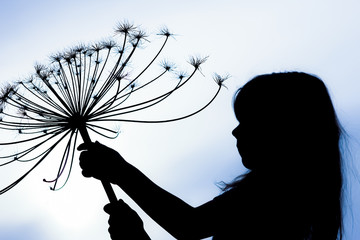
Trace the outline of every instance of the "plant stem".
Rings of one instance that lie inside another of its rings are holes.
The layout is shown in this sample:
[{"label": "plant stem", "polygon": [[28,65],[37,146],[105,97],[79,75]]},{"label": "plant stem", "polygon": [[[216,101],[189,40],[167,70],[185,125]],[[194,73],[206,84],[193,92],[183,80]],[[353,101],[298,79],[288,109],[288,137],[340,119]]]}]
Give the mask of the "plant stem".
[{"label": "plant stem", "polygon": [[[117,202],[117,198],[114,191],[111,186],[110,182],[107,182],[103,180],[101,181],[107,195],[110,202],[110,203],[114,203]],[[84,142],[88,144],[92,142],[89,135],[85,125],[82,125],[79,129],[80,134]]]}]

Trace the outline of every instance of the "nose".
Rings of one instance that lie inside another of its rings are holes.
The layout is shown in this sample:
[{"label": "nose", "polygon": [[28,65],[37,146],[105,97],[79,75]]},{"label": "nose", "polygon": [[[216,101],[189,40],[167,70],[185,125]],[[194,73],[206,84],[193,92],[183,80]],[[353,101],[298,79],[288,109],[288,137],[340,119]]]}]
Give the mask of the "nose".
[{"label": "nose", "polygon": [[236,138],[237,138],[239,134],[239,130],[240,124],[235,128],[234,129],[232,132],[232,135]]}]

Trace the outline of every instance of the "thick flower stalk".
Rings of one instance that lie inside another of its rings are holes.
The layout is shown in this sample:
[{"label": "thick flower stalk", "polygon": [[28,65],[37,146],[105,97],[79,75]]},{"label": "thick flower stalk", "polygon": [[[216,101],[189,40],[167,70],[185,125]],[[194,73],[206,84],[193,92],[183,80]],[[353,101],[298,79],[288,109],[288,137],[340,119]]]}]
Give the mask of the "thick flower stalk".
[{"label": "thick flower stalk", "polygon": [[[31,162],[32,164],[25,173],[15,181],[1,190],[0,194],[5,193],[19,183],[56,149],[62,149],[62,155],[59,159],[57,171],[52,179],[43,180],[52,185],[51,190],[60,190],[69,180],[79,133],[85,142],[91,141],[88,132],[93,132],[104,137],[115,138],[119,132],[110,128],[106,122],[123,122],[162,123],[180,120],[196,114],[207,107],[217,96],[225,79],[216,74],[214,78],[218,84],[218,88],[209,102],[199,109],[186,115],[167,119],[154,120],[148,119],[137,119],[135,113],[152,107],[162,102],[192,79],[206,59],[193,57],[189,61],[193,68],[192,73],[176,72],[173,64],[166,61],[161,61],[161,72],[154,73],[159,67],[155,64],[172,34],[165,27],[158,35],[163,36],[163,42],[155,53],[141,69],[132,69],[132,61],[135,55],[149,43],[145,32],[138,29],[131,24],[125,22],[119,24],[116,28],[117,38],[110,39],[90,46],[80,45],[65,52],[53,55],[49,65],[36,65],[34,74],[25,79],[9,85],[3,88],[0,98],[0,130],[3,136],[16,132],[16,138],[8,142],[0,142],[0,148],[6,148],[16,145],[16,152],[0,155],[0,166],[4,167],[15,162]],[[170,72],[176,74],[177,81],[172,81],[172,87],[163,89],[152,96],[144,95],[144,90],[164,78]]]}]

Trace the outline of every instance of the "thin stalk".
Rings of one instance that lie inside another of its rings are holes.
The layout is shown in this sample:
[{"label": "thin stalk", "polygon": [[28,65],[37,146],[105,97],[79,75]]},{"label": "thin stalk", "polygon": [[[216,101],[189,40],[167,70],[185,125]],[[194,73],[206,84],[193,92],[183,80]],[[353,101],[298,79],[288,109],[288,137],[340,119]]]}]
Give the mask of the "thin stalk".
[{"label": "thin stalk", "polygon": [[[108,197],[108,198],[111,203],[115,203],[117,202],[117,198],[114,191],[111,186],[110,182],[101,181],[104,188]],[[83,125],[78,129],[83,140],[85,144],[91,144],[92,142],[89,135],[85,125]]]},{"label": "thin stalk", "polygon": [[200,112],[206,108],[212,103],[219,93],[221,88],[221,86],[219,86],[219,87],[213,98],[204,106],[198,110],[190,114],[180,117],[171,119],[163,120],[139,120],[121,119],[97,119],[93,121],[119,121],[124,122],[143,123],[165,123],[177,121],[185,119],[190,117]]},{"label": "thin stalk", "polygon": [[[113,112],[116,112],[127,109],[136,107],[153,102],[164,97],[166,97],[181,87],[191,79],[197,70],[198,69],[194,69],[194,70],[191,74],[185,81],[181,82],[178,82],[181,84],[179,84],[173,89],[152,99],[145,101],[129,106],[128,106],[121,108],[107,111],[107,114],[111,113],[115,113],[107,116],[106,117],[108,117],[117,116],[118,114]],[[95,121],[105,117],[98,117],[91,120],[95,120]]]}]

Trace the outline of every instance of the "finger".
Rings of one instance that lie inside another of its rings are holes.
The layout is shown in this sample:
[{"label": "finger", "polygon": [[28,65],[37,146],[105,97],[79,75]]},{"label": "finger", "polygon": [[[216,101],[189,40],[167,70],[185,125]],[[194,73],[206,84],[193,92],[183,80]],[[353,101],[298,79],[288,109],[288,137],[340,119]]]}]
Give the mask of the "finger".
[{"label": "finger", "polygon": [[79,164],[82,169],[87,168],[88,168],[91,163],[91,159],[92,160],[89,153],[87,152],[82,152],[79,157]]},{"label": "finger", "polygon": [[97,141],[95,142],[87,143],[83,143],[78,146],[77,149],[79,151],[85,150],[89,150],[100,145],[102,145]]},{"label": "finger", "polygon": [[125,208],[129,206],[121,199],[120,198],[117,202],[113,203],[109,203],[104,206],[104,208],[103,208],[106,213],[110,214],[115,213],[119,211],[121,211]]},{"label": "finger", "polygon": [[84,143],[80,144],[77,148],[78,151],[87,150],[89,149],[89,144],[87,143]]},{"label": "finger", "polygon": [[108,204],[106,204],[103,209],[107,214],[110,214],[112,211],[112,204],[110,203]]},{"label": "finger", "polygon": [[132,239],[130,238],[129,237],[125,235],[124,237],[123,233],[121,236],[120,233],[117,232],[119,231],[113,228],[109,227],[108,231],[112,240],[127,239]]},{"label": "finger", "polygon": [[79,157],[79,164],[82,169],[90,169],[97,170],[97,169],[99,166],[99,160],[98,162],[95,155],[95,159],[94,157],[94,153],[87,151],[82,151]]},{"label": "finger", "polygon": [[87,178],[93,177],[91,173],[85,170],[83,170],[82,173],[83,176]]}]

